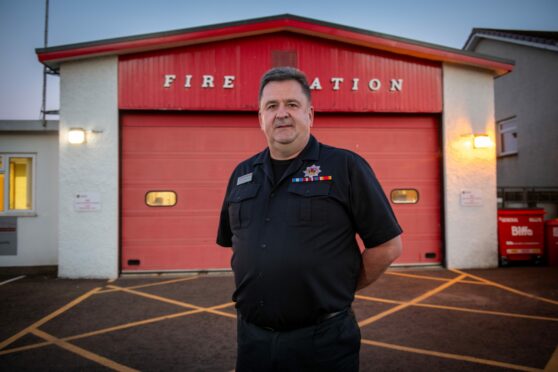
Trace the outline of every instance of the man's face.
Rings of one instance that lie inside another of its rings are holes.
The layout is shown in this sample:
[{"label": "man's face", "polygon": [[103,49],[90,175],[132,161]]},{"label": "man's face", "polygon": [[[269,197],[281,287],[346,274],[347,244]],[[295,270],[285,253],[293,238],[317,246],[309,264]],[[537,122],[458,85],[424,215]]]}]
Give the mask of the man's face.
[{"label": "man's face", "polygon": [[286,155],[288,158],[296,156],[305,146],[308,141],[313,120],[314,111],[308,99],[304,94],[300,85],[297,81],[292,80],[270,82],[264,87],[260,101],[259,118],[261,128],[264,133],[273,156],[279,153]]}]

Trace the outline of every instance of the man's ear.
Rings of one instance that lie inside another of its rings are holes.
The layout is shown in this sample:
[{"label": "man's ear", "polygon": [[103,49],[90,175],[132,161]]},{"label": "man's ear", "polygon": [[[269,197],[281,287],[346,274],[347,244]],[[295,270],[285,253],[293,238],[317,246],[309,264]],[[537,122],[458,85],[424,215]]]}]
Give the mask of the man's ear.
[{"label": "man's ear", "polygon": [[315,107],[311,106],[310,105],[308,114],[309,116],[309,121],[310,125],[308,126],[312,127],[313,126],[314,114],[314,108]]},{"label": "man's ear", "polygon": [[260,128],[263,132],[264,128],[264,124],[261,111],[258,111],[258,118],[260,126]]}]

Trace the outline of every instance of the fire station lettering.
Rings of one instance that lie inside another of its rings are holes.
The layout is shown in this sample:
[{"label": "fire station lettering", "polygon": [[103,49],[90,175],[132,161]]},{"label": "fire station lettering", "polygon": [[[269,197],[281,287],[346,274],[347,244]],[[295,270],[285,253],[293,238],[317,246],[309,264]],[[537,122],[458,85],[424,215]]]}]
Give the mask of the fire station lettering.
[{"label": "fire station lettering", "polygon": [[[216,78],[214,75],[206,74],[198,78],[199,80],[199,86],[202,88],[216,88]],[[231,89],[235,88],[234,81],[235,83],[236,76],[232,75],[225,75],[222,77],[218,77],[219,81],[223,83],[217,87],[225,89]],[[334,91],[338,91],[342,90],[343,84],[346,78],[340,77],[333,77],[329,79],[330,83],[330,90]],[[401,92],[403,88],[403,79],[389,79],[389,92]],[[368,79],[368,85],[369,91],[374,92],[380,91],[383,87],[382,80],[377,78]],[[174,84],[177,78],[177,74],[165,74],[163,80],[163,88],[171,88]],[[315,77],[310,84],[310,89],[318,91],[323,90],[322,84],[319,77]],[[347,86],[346,90],[355,91],[359,91],[359,84],[360,78],[346,79],[351,80],[352,84]],[[188,89],[192,88],[192,83],[193,75],[188,74],[184,76],[183,88]]]}]

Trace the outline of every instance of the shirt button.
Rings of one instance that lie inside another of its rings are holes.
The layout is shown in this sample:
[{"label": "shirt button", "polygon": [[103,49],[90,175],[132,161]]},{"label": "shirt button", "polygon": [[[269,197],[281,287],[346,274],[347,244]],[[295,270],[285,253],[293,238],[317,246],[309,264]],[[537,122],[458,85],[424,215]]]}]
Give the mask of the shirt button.
[{"label": "shirt button", "polygon": [[265,220],[265,222],[270,222],[271,220],[271,218],[270,217],[266,217]]},{"label": "shirt button", "polygon": [[267,248],[267,245],[266,244],[261,244],[261,248],[265,248],[263,249]]},{"label": "shirt button", "polygon": [[262,307],[264,306],[264,301],[262,300],[259,301],[259,306]]}]

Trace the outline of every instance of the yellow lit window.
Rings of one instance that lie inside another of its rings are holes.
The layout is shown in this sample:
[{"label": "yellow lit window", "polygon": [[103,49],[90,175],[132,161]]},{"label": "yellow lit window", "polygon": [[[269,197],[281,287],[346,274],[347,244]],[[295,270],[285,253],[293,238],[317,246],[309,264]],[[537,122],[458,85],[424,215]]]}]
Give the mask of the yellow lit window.
[{"label": "yellow lit window", "polygon": [[32,178],[32,159],[25,157],[11,157],[9,165],[9,173],[10,177],[9,186],[9,210],[32,210],[32,190],[31,186]]},{"label": "yellow lit window", "polygon": [[419,197],[417,189],[393,189],[390,195],[391,201],[395,204],[414,204],[418,203]]},{"label": "yellow lit window", "polygon": [[155,207],[171,207],[176,205],[177,200],[177,196],[175,192],[171,191],[152,191],[147,193],[145,198],[145,202],[148,206]]},{"label": "yellow lit window", "polygon": [[22,211],[28,212],[34,210],[33,189],[33,181],[34,168],[33,170],[34,155],[22,155],[0,154],[0,213],[6,213]]},{"label": "yellow lit window", "polygon": [[4,210],[4,183],[5,178],[3,173],[0,173],[0,212]]}]

